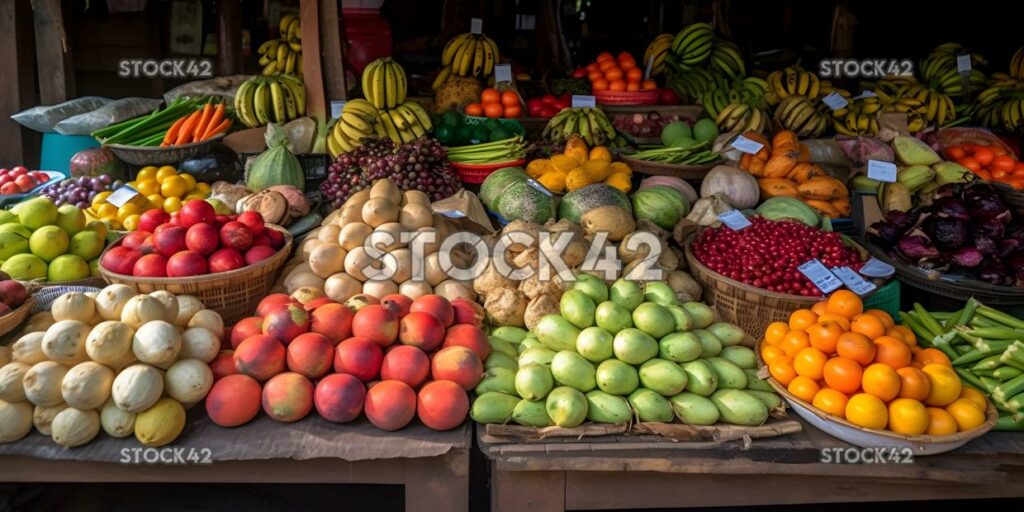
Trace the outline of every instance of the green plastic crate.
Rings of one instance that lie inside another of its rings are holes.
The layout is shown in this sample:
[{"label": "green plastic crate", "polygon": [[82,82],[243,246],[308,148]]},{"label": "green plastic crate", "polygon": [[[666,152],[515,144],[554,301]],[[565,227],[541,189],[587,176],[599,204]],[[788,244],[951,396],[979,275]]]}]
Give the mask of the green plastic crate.
[{"label": "green plastic crate", "polygon": [[867,298],[864,304],[864,309],[880,309],[886,312],[894,318],[899,318],[901,291],[900,283],[897,279],[892,279]]}]

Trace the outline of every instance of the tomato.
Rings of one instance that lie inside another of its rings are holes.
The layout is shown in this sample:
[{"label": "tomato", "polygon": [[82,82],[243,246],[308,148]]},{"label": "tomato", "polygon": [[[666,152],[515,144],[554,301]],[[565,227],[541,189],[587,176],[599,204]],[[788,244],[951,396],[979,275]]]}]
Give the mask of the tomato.
[{"label": "tomato", "polygon": [[1001,155],[994,158],[989,168],[992,171],[1004,171],[1008,173],[1012,173],[1017,162],[1012,157],[1005,155]]},{"label": "tomato", "polygon": [[1005,149],[999,146],[994,146],[991,148],[993,153],[996,157],[1001,156],[1009,154],[1008,153]]},{"label": "tomato", "polygon": [[989,169],[992,179],[997,180],[1002,180],[1008,177],[1010,175],[1007,171],[999,169]]},{"label": "tomato", "polygon": [[581,78],[587,76],[588,70],[585,68],[577,68],[577,69],[573,71],[572,76],[574,78]]},{"label": "tomato", "polygon": [[679,103],[679,98],[673,89],[666,87],[658,90],[658,103],[664,105],[674,105]]},{"label": "tomato", "polygon": [[946,149],[946,155],[953,160],[958,161],[966,156],[966,150],[961,146],[952,146]]},{"label": "tomato", "polygon": [[966,157],[957,161],[959,164],[967,168],[973,172],[977,173],[982,170],[982,166],[979,161],[972,157]]},{"label": "tomato", "polygon": [[978,168],[980,169],[973,171],[980,179],[985,180],[991,180],[992,178],[991,174],[986,170]]},{"label": "tomato", "polygon": [[986,167],[994,161],[995,156],[991,149],[986,147],[987,148],[981,148],[974,152],[973,157],[976,161],[984,167]]},{"label": "tomato", "polygon": [[504,118],[518,118],[522,116],[522,107],[518,104],[511,105],[505,106],[504,111]]},{"label": "tomato", "polygon": [[1014,177],[1007,182],[1015,189],[1020,190],[1024,189],[1024,178]]},{"label": "tomato", "polygon": [[533,117],[537,117],[541,115],[541,111],[544,107],[544,103],[540,99],[536,98],[532,98],[527,101],[527,110],[529,115]]}]

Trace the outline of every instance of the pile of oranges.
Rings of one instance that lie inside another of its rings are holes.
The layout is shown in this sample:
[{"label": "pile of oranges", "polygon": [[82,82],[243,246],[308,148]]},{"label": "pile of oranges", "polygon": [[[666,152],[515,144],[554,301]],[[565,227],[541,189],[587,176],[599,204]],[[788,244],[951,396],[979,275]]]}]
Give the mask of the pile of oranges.
[{"label": "pile of oranges", "polygon": [[1019,190],[1024,188],[1024,162],[1018,161],[1011,153],[999,146],[967,143],[947,147],[944,151],[946,156],[967,168],[984,180],[1001,182],[1006,183]]},{"label": "pile of oranges", "polygon": [[844,419],[860,427],[886,430],[905,435],[947,435],[974,429],[985,422],[986,398],[978,390],[962,385],[947,355],[938,349],[920,347],[912,330],[902,325],[896,325],[889,314],[881,310],[865,310],[860,297],[848,290],[840,290],[811,308],[794,311],[787,322],[774,322],[767,327],[761,349],[761,356],[773,378],[787,388],[791,394],[824,412]]},{"label": "pile of oranges", "polygon": [[464,110],[465,114],[471,116],[481,116],[491,118],[518,118],[522,116],[523,112],[523,107],[519,96],[514,90],[508,90],[501,92],[492,88],[482,90],[480,103],[472,103],[467,105]]},{"label": "pile of oranges", "polygon": [[643,80],[644,70],[628,52],[622,52],[616,57],[607,51],[598,55],[595,62],[589,64],[585,67],[588,79],[591,83],[591,87],[594,92],[609,91],[628,91],[651,90],[658,89],[655,80]]}]

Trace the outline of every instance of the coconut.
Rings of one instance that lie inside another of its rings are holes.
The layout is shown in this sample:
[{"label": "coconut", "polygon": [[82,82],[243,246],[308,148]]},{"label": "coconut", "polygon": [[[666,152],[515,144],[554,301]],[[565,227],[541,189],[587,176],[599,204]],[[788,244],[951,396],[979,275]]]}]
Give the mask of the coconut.
[{"label": "coconut", "polygon": [[49,359],[42,349],[42,341],[46,332],[32,332],[22,336],[10,348],[12,360],[31,365]]},{"label": "coconut", "polygon": [[37,406],[48,407],[53,407],[63,402],[61,387],[63,379],[68,371],[68,367],[52,361],[43,361],[32,366],[25,374],[23,378],[23,386],[26,399]]},{"label": "coconut", "polygon": [[87,323],[91,320],[96,310],[96,304],[94,300],[80,292],[68,292],[61,295],[54,300],[51,306],[50,310],[53,316],[56,321],[65,320],[76,320]]},{"label": "coconut", "polygon": [[167,395],[187,406],[194,404],[205,398],[213,384],[214,379],[213,374],[208,365],[201,361],[194,359],[182,359],[175,363],[164,374],[164,387]]},{"label": "coconut", "polygon": [[132,287],[121,284],[113,284],[104,288],[98,292],[95,301],[96,310],[107,320],[120,320],[123,309],[127,302],[138,293]]},{"label": "coconut", "polygon": [[126,412],[117,407],[112,400],[108,400],[103,406],[100,412],[100,417],[101,427],[107,435],[117,438],[123,438],[133,434],[135,425],[136,413]]},{"label": "coconut", "polygon": [[46,407],[37,405],[34,409],[32,419],[34,425],[37,431],[44,435],[48,436],[52,436],[52,423],[55,417],[62,411],[68,408],[68,404],[60,403],[54,406]]},{"label": "coconut", "polygon": [[92,360],[113,368],[119,368],[135,356],[132,351],[132,341],[135,331],[128,324],[118,321],[104,321],[94,327],[90,332],[86,341],[86,352]]},{"label": "coconut", "polygon": [[165,320],[170,323],[175,323],[177,319],[179,310],[179,303],[177,297],[171,292],[164,290],[158,290],[150,293],[149,295],[159,300],[164,307],[165,311]]},{"label": "coconut", "polygon": [[182,342],[182,347],[177,357],[184,359],[188,358],[197,359],[205,363],[212,361],[218,354],[220,350],[221,342],[210,330],[200,327],[194,327],[186,330],[181,334]]},{"label": "coconut", "polygon": [[156,320],[148,322],[135,331],[132,341],[132,351],[139,361],[153,365],[168,365],[174,362],[177,358],[182,346],[181,333],[171,324],[162,320]]},{"label": "coconut", "polygon": [[177,326],[185,328],[189,321],[195,313],[205,308],[203,304],[197,297],[190,295],[180,295],[176,297],[178,305],[178,313],[173,323]]},{"label": "coconut", "polygon": [[0,368],[0,400],[10,402],[15,402],[24,401],[26,397],[23,384],[24,377],[31,367],[26,364],[18,362],[12,362]]},{"label": "coconut", "polygon": [[56,415],[51,426],[53,442],[68,448],[83,445],[91,441],[99,433],[100,427],[99,413],[95,410],[82,410],[69,407]]},{"label": "coconut", "polygon": [[85,361],[88,357],[85,348],[86,340],[91,329],[89,325],[76,320],[63,320],[57,322],[47,330],[42,341],[42,350],[49,359],[69,366]]},{"label": "coconut", "polygon": [[161,372],[154,367],[144,364],[137,364],[128,367],[121,371],[115,378],[112,385],[111,398],[118,408],[127,412],[139,412],[149,408],[160,399],[163,392],[163,378]]},{"label": "coconut", "polygon": [[172,399],[165,398],[158,401],[151,407],[136,416],[135,425],[135,435],[140,443],[148,447],[157,447],[164,446],[174,441],[180,435],[184,428],[186,415],[184,408],[180,403]]},{"label": "coconut", "polygon": [[214,333],[218,338],[222,337],[224,333],[224,323],[222,317],[214,311],[208,309],[204,309],[195,313],[186,326],[190,328],[195,327],[199,327],[207,329]]},{"label": "coconut", "polygon": [[166,319],[166,309],[161,301],[154,297],[147,295],[136,295],[128,300],[124,306],[120,318],[121,321],[130,325],[133,329],[137,329],[147,322]]},{"label": "coconut", "polygon": [[6,443],[16,441],[28,434],[31,430],[33,425],[33,406],[26,401],[10,402],[0,400],[0,443]]},{"label": "coconut", "polygon": [[101,364],[92,361],[88,361],[77,365],[70,369],[65,375],[61,385],[61,393],[65,403],[72,407],[80,409],[96,409],[109,399],[115,373],[109,368]]}]

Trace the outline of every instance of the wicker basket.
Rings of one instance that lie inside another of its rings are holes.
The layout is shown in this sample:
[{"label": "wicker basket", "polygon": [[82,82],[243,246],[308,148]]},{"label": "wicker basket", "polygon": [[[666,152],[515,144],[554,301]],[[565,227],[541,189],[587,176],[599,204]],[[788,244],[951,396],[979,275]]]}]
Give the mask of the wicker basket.
[{"label": "wicker basket", "polygon": [[102,277],[97,276],[95,277],[89,277],[77,280],[56,282],[50,282],[40,283],[40,288],[61,287],[70,287],[77,286],[101,288],[105,287],[107,285],[107,281]]},{"label": "wicker basket", "polygon": [[628,165],[634,172],[646,175],[667,176],[675,177],[686,180],[702,180],[711,169],[723,162],[719,161],[706,164],[694,165],[683,165],[654,162],[633,158],[627,154],[620,154],[620,159]]},{"label": "wicker basket", "polygon": [[653,106],[658,104],[658,92],[655,90],[645,90],[643,91],[599,91],[594,93],[596,103],[602,105],[634,105]]},{"label": "wicker basket", "polygon": [[106,144],[119,159],[130,164],[141,166],[175,164],[206,153],[210,146],[222,139],[225,135],[221,134],[204,141],[167,147],[155,146],[133,146],[118,144]]},{"label": "wicker basket", "polygon": [[0,318],[0,336],[6,335],[14,330],[18,327],[28,318],[35,303],[34,297],[30,296],[22,305],[10,312]]},{"label": "wicker basket", "polygon": [[[195,296],[202,301],[205,307],[220,313],[226,325],[230,325],[245,317],[252,315],[260,300],[266,296],[275,283],[278,273],[289,257],[292,247],[292,237],[285,229],[275,225],[266,226],[281,232],[285,235],[286,244],[271,257],[256,264],[232,271],[185,278],[158,278],[136,277],[113,273],[100,266],[100,270],[107,282],[114,284],[123,284],[131,286],[143,294],[158,290],[167,290],[176,294],[186,294]],[[121,245],[119,241],[105,250]]]}]

